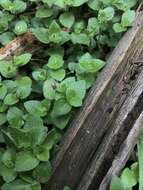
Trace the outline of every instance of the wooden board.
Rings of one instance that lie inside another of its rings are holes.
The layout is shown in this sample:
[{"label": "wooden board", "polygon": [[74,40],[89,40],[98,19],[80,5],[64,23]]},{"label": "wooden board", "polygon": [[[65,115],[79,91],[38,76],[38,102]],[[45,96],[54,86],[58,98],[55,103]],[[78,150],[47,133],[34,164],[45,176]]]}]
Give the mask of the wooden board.
[{"label": "wooden board", "polygon": [[[48,190],[63,190],[64,185],[68,185],[73,190],[77,189],[82,178],[88,167],[99,149],[98,148],[102,141],[106,133],[110,129],[111,123],[113,123],[117,117],[118,113],[130,91],[131,85],[128,85],[128,80],[132,77],[132,73],[136,71],[133,63],[138,59],[142,53],[143,49],[143,14],[141,10],[137,15],[136,21],[133,28],[128,31],[121,40],[116,48],[110,57],[107,62],[107,66],[99,76],[94,86],[89,93],[83,107],[80,110],[70,125],[69,128],[61,145],[61,149],[56,158],[54,162],[54,166],[55,166],[53,174],[46,188]],[[132,83],[133,86],[134,81],[133,79]]]},{"label": "wooden board", "polygon": [[143,129],[143,111],[142,111],[128,135],[126,139],[122,144],[117,155],[113,161],[111,166],[106,175],[103,179],[100,185],[98,190],[106,190],[113,176],[119,176],[122,170],[125,166],[130,157],[133,152],[139,138],[142,133]]},{"label": "wooden board", "polygon": [[[110,124],[110,128],[107,132],[96,152],[97,153],[93,156],[92,160],[87,169],[82,180],[81,181],[77,189],[80,190],[93,190],[91,189],[100,190],[106,190],[102,185],[99,189],[100,184],[106,174],[111,166],[116,154],[118,154],[120,147],[124,141],[125,141],[133,127],[135,123],[143,109],[143,68],[142,66],[142,70],[138,77],[137,77],[135,85],[132,88],[128,96],[122,106],[118,112],[118,115],[116,119]],[[131,145],[134,147],[134,144]]]}]

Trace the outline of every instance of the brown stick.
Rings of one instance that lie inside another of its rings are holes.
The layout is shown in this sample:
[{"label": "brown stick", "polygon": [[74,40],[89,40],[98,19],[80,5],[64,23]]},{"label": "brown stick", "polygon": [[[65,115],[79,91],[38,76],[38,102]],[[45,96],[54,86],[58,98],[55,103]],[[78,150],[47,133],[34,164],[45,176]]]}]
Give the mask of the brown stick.
[{"label": "brown stick", "polygon": [[114,160],[111,167],[106,175],[102,181],[100,186],[99,189],[100,190],[106,190],[110,181],[114,175],[119,175],[121,171],[124,167],[130,156],[133,151],[138,139],[140,135],[143,130],[143,112],[142,112],[139,117],[136,121],[126,140],[125,140],[120,149],[118,154]]},{"label": "brown stick", "polygon": [[34,52],[38,49],[39,49],[39,46],[35,38],[32,34],[32,33],[29,32],[21,36],[16,38],[9,43],[4,47],[0,49],[0,60],[2,60],[14,54],[15,54],[26,51],[33,53]]}]

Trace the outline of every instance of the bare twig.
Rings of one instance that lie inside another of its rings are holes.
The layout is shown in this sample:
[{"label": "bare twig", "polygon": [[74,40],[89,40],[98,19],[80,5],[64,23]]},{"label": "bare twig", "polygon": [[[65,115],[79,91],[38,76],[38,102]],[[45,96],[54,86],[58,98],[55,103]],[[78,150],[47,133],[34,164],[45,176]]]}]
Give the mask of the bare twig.
[{"label": "bare twig", "polygon": [[2,60],[14,54],[20,53],[21,52],[28,51],[33,53],[34,52],[38,49],[39,49],[39,46],[35,38],[32,34],[32,33],[29,32],[27,33],[22,36],[16,38],[9,43],[4,47],[0,49],[0,60]]}]

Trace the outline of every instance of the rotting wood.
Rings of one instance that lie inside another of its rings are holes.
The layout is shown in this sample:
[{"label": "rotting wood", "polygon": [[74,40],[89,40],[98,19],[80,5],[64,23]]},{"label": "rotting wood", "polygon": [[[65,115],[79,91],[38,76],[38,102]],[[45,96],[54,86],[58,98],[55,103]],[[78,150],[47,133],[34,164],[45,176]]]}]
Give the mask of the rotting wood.
[{"label": "rotting wood", "polygon": [[32,34],[32,33],[29,32],[19,37],[17,37],[5,46],[6,47],[0,48],[0,60],[2,60],[14,54],[20,53],[23,52],[27,52],[25,51],[33,53],[41,48],[40,47],[40,46],[35,38]]},{"label": "rotting wood", "polygon": [[130,90],[131,86],[127,82],[134,70],[133,61],[138,59],[141,54],[143,50],[143,14],[141,10],[137,17],[134,27],[127,32],[121,40],[116,48],[108,60],[106,68],[101,73],[92,89],[89,93],[84,105],[74,119],[71,124],[68,131],[65,136],[64,140],[61,145],[61,149],[54,163],[55,168],[52,176],[46,188],[48,190],[63,190],[64,185],[68,185],[72,190],[76,189],[85,172],[87,167],[91,161],[97,150],[102,140],[110,125],[118,115],[118,111],[121,107],[125,100]]},{"label": "rotting wood", "polygon": [[115,158],[110,169],[108,171],[106,175],[102,181],[100,185],[99,190],[106,190],[113,176],[118,176],[126,164],[129,158],[133,151],[135,146],[137,143],[139,137],[143,130],[143,112],[142,112],[139,117],[136,121],[134,125],[126,139],[123,143],[119,151],[119,152]]},{"label": "rotting wood", "polygon": [[118,153],[120,147],[129,134],[130,130],[132,130],[133,126],[143,109],[143,70],[142,70],[136,81],[136,83],[130,92],[126,100],[120,109],[118,113],[118,116],[114,122],[110,124],[110,128],[108,132],[106,134],[97,150],[95,155],[94,155],[92,160],[88,167],[88,168],[83,178],[80,183],[79,187],[76,189],[80,190],[105,190],[104,188],[102,189],[102,187],[99,189],[99,186],[101,182],[111,166],[113,161],[115,157]]}]

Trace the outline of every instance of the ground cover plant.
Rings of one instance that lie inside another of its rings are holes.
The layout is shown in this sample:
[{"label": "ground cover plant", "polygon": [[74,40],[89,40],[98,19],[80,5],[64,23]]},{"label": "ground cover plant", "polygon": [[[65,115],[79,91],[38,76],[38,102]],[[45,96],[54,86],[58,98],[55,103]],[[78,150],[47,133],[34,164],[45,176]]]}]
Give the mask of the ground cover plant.
[{"label": "ground cover plant", "polygon": [[36,39],[41,43],[44,48],[40,51],[39,55],[33,55],[29,52],[25,52],[19,55],[15,55],[5,60],[0,61],[0,136],[0,185],[2,190],[41,190],[47,182],[52,172],[51,160],[57,151],[59,142],[70,121],[71,118],[77,108],[82,106],[86,93],[95,81],[98,73],[106,64],[105,60],[107,56],[116,45],[123,33],[133,24],[135,17],[135,12],[133,9],[137,4],[138,0],[27,0],[0,0],[0,39],[1,47],[8,43],[17,36],[22,35],[27,32],[32,32]]},{"label": "ground cover plant", "polygon": [[142,190],[143,188],[143,135],[141,134],[137,144],[137,151],[136,155],[137,157],[135,162],[132,161],[132,164],[130,166],[126,166],[123,170],[120,176],[121,177],[114,176],[111,182],[110,186],[110,190],[130,190],[137,189]]}]

